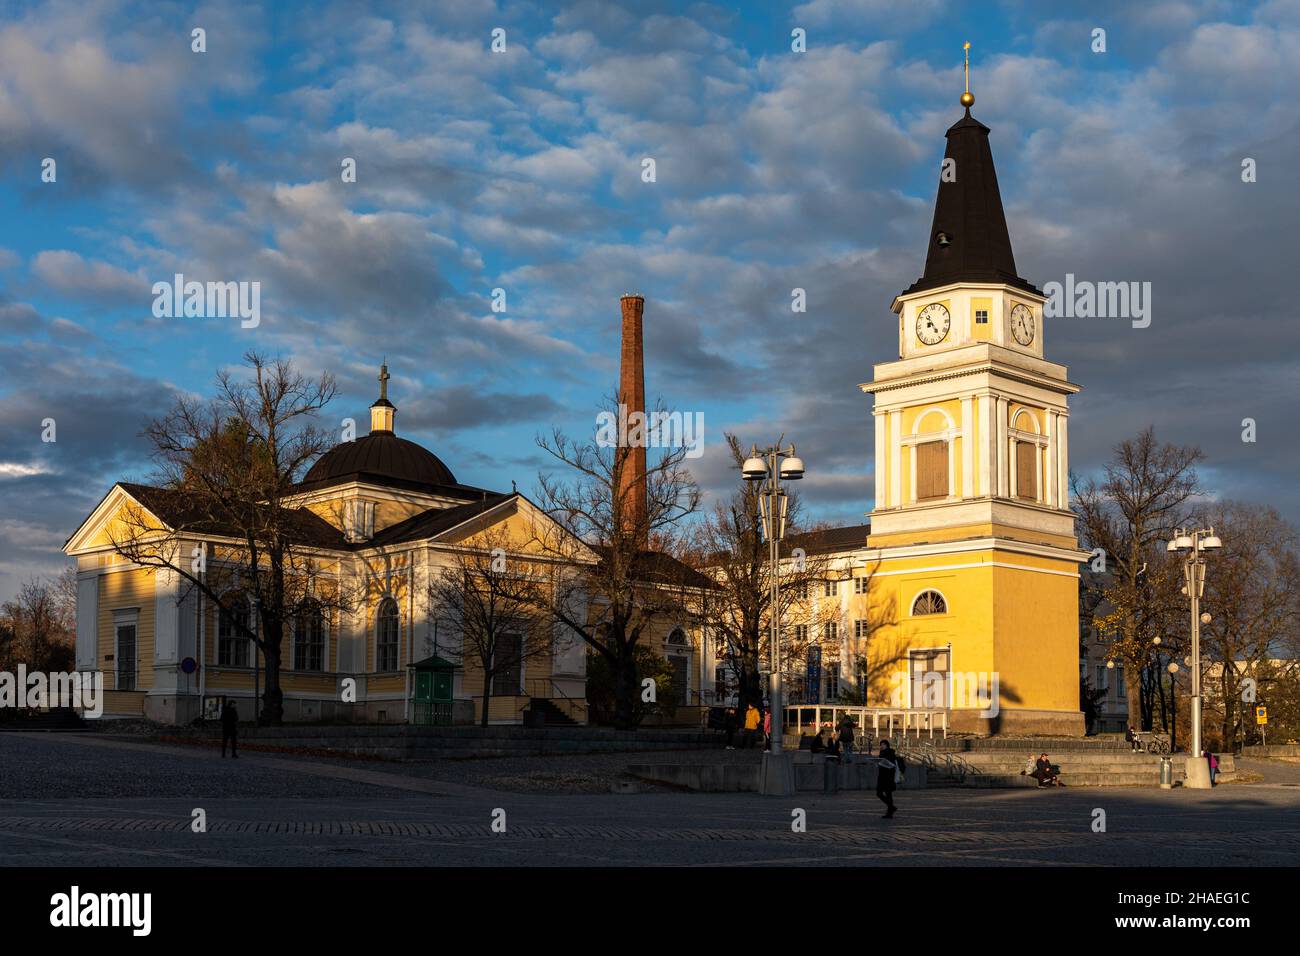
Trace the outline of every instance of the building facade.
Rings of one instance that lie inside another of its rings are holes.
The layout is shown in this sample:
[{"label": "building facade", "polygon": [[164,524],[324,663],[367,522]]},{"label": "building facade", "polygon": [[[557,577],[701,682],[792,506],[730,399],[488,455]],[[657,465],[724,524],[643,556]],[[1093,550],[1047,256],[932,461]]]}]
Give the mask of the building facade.
[{"label": "building facade", "polygon": [[872,379],[860,387],[875,398],[875,505],[859,568],[872,576],[871,700],[949,707],[951,727],[976,732],[1084,733],[1079,703],[1078,565],[1081,560],[1069,506],[1068,397],[1078,391],[1064,367],[1046,358],[1043,294],[1017,273],[988,140],[989,130],[967,110],[948,131],[944,170],[938,190],[924,274],[892,301],[898,329],[898,359],[876,365]]},{"label": "building facade", "polygon": [[[293,512],[297,551],[313,562],[316,599],[306,598],[285,628],[280,681],[287,721],[412,721],[415,681],[412,666],[433,658],[454,663],[449,713],[454,723],[476,722],[482,715],[485,673],[452,619],[437,603],[434,582],[463,555],[500,547],[515,561],[539,565],[555,561],[554,551],[538,542],[566,534],[524,496],[463,485],[435,454],[394,432],[396,408],[387,398],[385,368],[368,435],[333,447],[313,464],[286,503]],[[119,482],[64,545],[77,566],[77,669],[105,673],[105,715],[184,723],[214,711],[224,697],[234,698],[244,718],[252,717],[254,696],[266,685],[262,655],[235,623],[258,625],[252,602],[222,598],[220,608],[174,570],[133,562],[123,548],[124,528],[144,515],[176,554],[204,553],[210,581],[239,543],[222,530],[193,523],[183,496],[163,488]],[[577,723],[587,723],[586,644],[566,627],[547,621],[544,654],[514,655],[491,680],[489,723],[521,723],[528,708],[546,707]],[[646,641],[682,673],[678,692],[684,700],[697,698],[702,681],[699,628],[687,615],[655,623]],[[600,556],[572,540],[565,553],[581,565]]]}]

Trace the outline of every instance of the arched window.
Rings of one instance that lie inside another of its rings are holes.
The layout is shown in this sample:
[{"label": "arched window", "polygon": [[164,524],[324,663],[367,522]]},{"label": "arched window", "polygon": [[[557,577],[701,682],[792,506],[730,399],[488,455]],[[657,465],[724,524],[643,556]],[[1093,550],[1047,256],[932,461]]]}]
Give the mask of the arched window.
[{"label": "arched window", "polygon": [[946,602],[944,598],[938,591],[926,590],[916,597],[912,606],[912,615],[917,616],[948,613]]},{"label": "arched window", "polygon": [[399,628],[398,609],[395,599],[386,596],[379,604],[376,620],[376,670],[380,672],[389,672],[398,670]]},{"label": "arched window", "polygon": [[678,646],[686,646],[688,642],[684,630],[679,627],[673,630],[668,637],[667,644]]},{"label": "arched window", "polygon": [[218,665],[233,667],[249,667],[251,640],[246,637],[246,629],[250,627],[250,607],[245,594],[230,594],[225,601],[228,607],[220,609],[218,616]]},{"label": "arched window", "polygon": [[323,671],[325,635],[324,618],[320,604],[311,598],[306,598],[300,605],[295,616],[294,624],[293,667],[299,671]]}]

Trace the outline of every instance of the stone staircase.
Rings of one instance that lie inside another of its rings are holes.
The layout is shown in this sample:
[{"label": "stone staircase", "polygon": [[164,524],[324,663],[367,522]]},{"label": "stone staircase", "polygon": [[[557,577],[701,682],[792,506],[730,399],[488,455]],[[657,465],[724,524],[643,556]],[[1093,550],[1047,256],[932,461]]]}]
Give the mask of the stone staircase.
[{"label": "stone staircase", "polygon": [[[1159,787],[1161,758],[1156,755],[1133,752],[1121,738],[1117,743],[1070,740],[1053,741],[1040,738],[955,741],[951,738],[941,746],[928,746],[928,742],[909,742],[902,747],[906,757],[924,764],[927,768],[927,787],[1037,788],[1037,780],[1021,773],[1029,753],[1047,752],[1052,762],[1060,767],[1062,782],[1068,787]],[[1171,754],[1174,784],[1181,784],[1185,774],[1186,753]],[[1232,754],[1220,754],[1220,780],[1231,780],[1236,775]]]}]

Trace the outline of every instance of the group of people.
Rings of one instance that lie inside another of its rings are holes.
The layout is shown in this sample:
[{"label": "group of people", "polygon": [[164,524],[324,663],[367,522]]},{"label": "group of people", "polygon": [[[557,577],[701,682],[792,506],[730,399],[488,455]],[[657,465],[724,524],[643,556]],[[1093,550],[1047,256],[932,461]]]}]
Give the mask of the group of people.
[{"label": "group of people", "polygon": [[1060,778],[1060,768],[1052,764],[1047,753],[1042,753],[1037,756],[1030,754],[1021,773],[1035,778],[1038,782],[1038,787],[1057,786],[1065,786]]},{"label": "group of people", "polygon": [[737,708],[733,707],[727,708],[724,718],[724,727],[726,734],[726,750],[735,750],[735,735],[738,730],[742,730],[741,745],[742,749],[748,749],[752,747],[761,726],[762,730],[764,747],[770,746],[771,722],[771,712],[765,700],[762,715],[757,707],[751,703],[745,709],[743,721]]},{"label": "group of people", "polygon": [[[855,724],[846,714],[833,732],[829,724],[823,724],[812,739],[810,747],[811,752],[824,754],[827,758],[845,762],[851,762],[851,756],[854,751],[855,741]],[[870,748],[868,743],[868,753]]]}]

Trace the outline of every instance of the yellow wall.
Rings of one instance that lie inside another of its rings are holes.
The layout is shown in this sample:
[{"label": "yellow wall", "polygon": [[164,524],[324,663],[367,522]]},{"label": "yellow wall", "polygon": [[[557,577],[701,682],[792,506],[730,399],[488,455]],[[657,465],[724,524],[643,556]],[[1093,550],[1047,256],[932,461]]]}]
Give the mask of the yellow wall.
[{"label": "yellow wall", "polygon": [[155,636],[155,597],[154,574],[151,569],[140,568],[103,574],[98,577],[98,642],[96,667],[105,672],[105,688],[116,689],[117,660],[106,661],[106,655],[115,655],[114,611],[130,608],[138,608],[137,629],[137,690],[146,690],[152,686]]},{"label": "yellow wall", "polygon": [[[987,341],[993,338],[992,330],[994,320],[992,299],[988,297],[972,297],[968,321],[972,340]],[[989,319],[987,323],[980,325],[975,323],[975,313],[980,310],[988,312]]]},{"label": "yellow wall", "polygon": [[[895,677],[907,682],[908,650],[952,646],[951,673],[998,673],[1001,708],[1078,711],[1077,663],[1078,659],[1077,578],[1071,576],[1073,564],[991,549],[954,555],[883,559],[872,581],[869,608],[875,627],[867,646],[870,672],[869,705],[890,706]],[[919,592],[933,588],[944,595],[949,613],[912,617],[911,604]],[[995,562],[1068,573],[1050,574],[994,566]],[[982,565],[945,569],[945,565]]]}]

